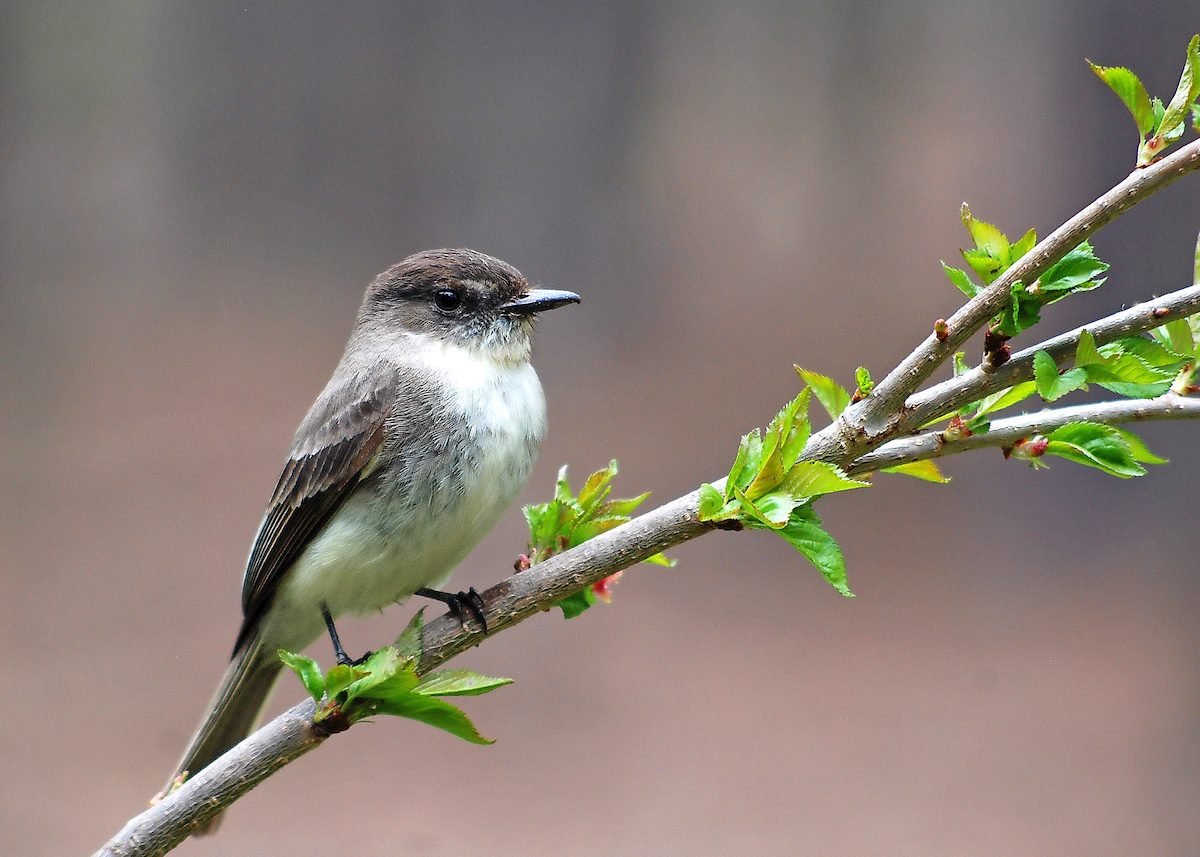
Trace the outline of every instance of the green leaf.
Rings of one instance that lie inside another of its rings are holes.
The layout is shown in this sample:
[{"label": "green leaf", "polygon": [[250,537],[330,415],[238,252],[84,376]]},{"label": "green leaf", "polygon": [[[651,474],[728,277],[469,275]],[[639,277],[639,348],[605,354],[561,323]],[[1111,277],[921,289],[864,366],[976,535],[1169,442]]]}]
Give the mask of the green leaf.
[{"label": "green leaf", "polygon": [[1191,359],[1189,355],[1179,353],[1149,338],[1138,336],[1130,336],[1121,338],[1105,346],[1105,353],[1119,349],[1125,353],[1135,355],[1148,365],[1172,374],[1177,372]]},{"label": "green leaf", "polygon": [[1009,263],[1010,245],[1006,235],[992,224],[976,219],[972,214],[968,206],[963,202],[960,213],[963,224],[968,230],[978,249],[985,252],[1005,266]]},{"label": "green leaf", "polygon": [[327,693],[331,699],[345,689],[347,705],[362,697],[374,697],[379,695],[411,690],[418,680],[415,671],[415,659],[403,657],[395,646],[388,646],[375,651],[360,667],[354,668],[340,665],[330,670],[326,677]]},{"label": "green leaf", "polygon": [[756,428],[742,437],[726,483],[726,497],[732,497],[731,490],[733,486],[746,487],[752,482],[761,468],[762,460],[762,439],[760,431]]},{"label": "green leaf", "polygon": [[422,655],[424,647],[423,626],[423,613],[425,608],[421,607],[414,615],[394,643],[394,647],[400,656],[409,659],[417,659]]},{"label": "green leaf", "polygon": [[784,462],[789,466],[798,460],[806,445],[811,433],[811,428],[808,416],[808,408],[811,395],[811,388],[805,387],[793,402],[795,406],[795,412],[791,430],[785,439],[781,455]]},{"label": "green leaf", "polygon": [[703,483],[699,488],[698,518],[703,521],[713,520],[717,518],[725,504],[725,496],[709,483]]},{"label": "green leaf", "polygon": [[998,318],[997,330],[1012,338],[1040,321],[1040,309],[1045,301],[1039,296],[1030,294],[1022,283],[1018,282],[1012,285],[1010,291],[1010,302]]},{"label": "green leaf", "polygon": [[1056,363],[1047,351],[1039,350],[1034,357],[1035,381],[1039,395],[1047,402],[1053,402],[1067,394],[1086,386],[1087,379],[1086,370],[1079,368],[1074,368],[1060,375]]},{"label": "green leaf", "polygon": [[850,477],[840,468],[830,463],[817,461],[800,461],[790,470],[782,486],[786,491],[794,496],[806,499],[828,494],[867,486],[871,483]]},{"label": "green leaf", "polygon": [[1058,292],[1086,291],[1098,286],[1103,281],[1095,282],[1095,278],[1109,269],[1109,265],[1096,257],[1092,245],[1086,239],[1070,251],[1061,259],[1045,271],[1038,280],[1040,291],[1052,301],[1063,297]]},{"label": "green leaf", "polygon": [[955,378],[969,372],[971,368],[966,362],[965,352],[955,352],[953,359],[953,371]]},{"label": "green leaf", "polygon": [[823,529],[821,521],[808,504],[797,509],[785,527],[776,532],[809,560],[832,586],[843,596],[853,597],[853,593],[848,587],[844,557],[840,547],[831,535]]},{"label": "green leaf", "polygon": [[785,471],[781,459],[777,436],[772,433],[764,440],[764,448],[768,445],[772,448],[764,457],[762,464],[750,485],[745,488],[745,493],[753,499],[757,498],[772,491],[782,481]]},{"label": "green leaf", "polygon": [[332,699],[360,678],[366,671],[357,669],[345,664],[336,664],[327,671],[324,678],[325,690],[328,697]]},{"label": "green leaf", "polygon": [[541,504],[531,504],[523,507],[523,511],[530,533],[530,545],[548,545],[553,543],[559,520],[560,504],[553,502]]},{"label": "green leaf", "polygon": [[593,589],[589,586],[559,601],[556,606],[561,607],[565,619],[576,618],[594,605],[596,598]]},{"label": "green leaf", "polygon": [[[531,563],[537,563],[560,551],[574,547],[600,534],[611,530],[629,521],[631,513],[648,497],[648,493],[629,498],[612,498],[612,482],[618,472],[618,463],[614,459],[605,467],[591,474],[585,481],[578,496],[572,494],[566,466],[559,470],[555,488],[555,499],[548,503],[529,505],[523,508],[530,532],[528,557]],[[761,451],[761,437],[744,438],[736,465],[749,466],[747,455],[756,456],[756,451]]]},{"label": "green leaf", "polygon": [[430,696],[447,696],[480,695],[512,683],[512,678],[486,676],[467,669],[456,669],[434,672],[424,676],[413,692]]},{"label": "green leaf", "polygon": [[797,372],[829,414],[832,419],[837,419],[849,404],[851,399],[850,394],[830,377],[795,366]]},{"label": "green leaf", "polygon": [[325,685],[321,670],[316,661],[307,657],[281,648],[276,651],[280,660],[297,675],[312,698],[319,702],[325,695]]},{"label": "green leaf", "polygon": [[1037,392],[1037,387],[1034,381],[1018,383],[1012,387],[988,396],[980,401],[976,416],[982,416],[986,414],[997,412],[1016,404]]},{"label": "green leaf", "polygon": [[867,367],[859,366],[856,370],[856,383],[858,392],[864,397],[870,394],[874,387],[874,382]]},{"label": "green leaf", "polygon": [[616,459],[610,461],[606,468],[596,471],[590,475],[579,492],[577,500],[583,514],[592,513],[596,508],[611,492],[612,488],[611,483],[619,471]]},{"label": "green leaf", "polygon": [[1075,353],[1074,364],[1077,368],[1095,364],[1105,365],[1110,361],[1098,352],[1094,338],[1090,331],[1085,329],[1081,332]]},{"label": "green leaf", "polygon": [[1136,74],[1124,67],[1104,67],[1088,62],[1094,73],[1114,92],[1130,112],[1141,136],[1148,134],[1154,127],[1154,113],[1149,96],[1144,86]]},{"label": "green leaf", "polygon": [[1196,343],[1187,320],[1182,318],[1173,320],[1155,329],[1153,333],[1161,344],[1180,355],[1188,355],[1194,358],[1196,354]]},{"label": "green leaf", "polygon": [[767,435],[775,435],[781,439],[786,439],[791,433],[796,425],[797,417],[802,414],[809,400],[809,393],[807,389],[802,391],[783,407],[769,423],[766,430]]},{"label": "green leaf", "polygon": [[1123,364],[1119,371],[1113,371],[1105,367],[1087,367],[1088,381],[1126,398],[1156,398],[1170,389],[1173,378],[1160,378],[1148,381],[1131,381],[1122,379],[1131,376],[1145,374],[1129,370],[1129,364]]},{"label": "green leaf", "polygon": [[399,664],[397,671],[388,674],[384,673],[372,674],[350,685],[346,690],[347,705],[352,706],[350,713],[357,719],[372,714],[378,702],[398,699],[412,694],[419,681],[414,665],[410,663]]},{"label": "green leaf", "polygon": [[[808,399],[807,391],[802,391],[779,412],[769,423],[764,435],[761,455],[762,463],[751,484],[745,488],[746,494],[753,499],[773,491],[781,482],[786,471],[794,461],[798,450],[789,459],[784,454],[795,449],[796,443],[795,433],[797,417],[801,409],[807,405]],[[807,417],[804,416],[800,432],[807,441]]]},{"label": "green leaf", "polygon": [[1118,427],[1111,427],[1125,440],[1135,461],[1159,465],[1168,463],[1168,460],[1157,455],[1150,450],[1139,436],[1132,432]]},{"label": "green leaf", "polygon": [[1045,453],[1067,459],[1086,466],[1093,467],[1114,476],[1125,478],[1143,475],[1146,471],[1135,459],[1128,443],[1114,427],[1095,423],[1078,422],[1068,424],[1050,433]]},{"label": "green leaf", "polygon": [[1030,228],[1020,239],[1011,246],[1010,251],[1010,264],[1014,263],[1029,252],[1037,244],[1037,235],[1035,229]]},{"label": "green leaf", "polygon": [[1172,371],[1152,366],[1137,355],[1123,352],[1115,343],[1099,350],[1102,355],[1113,358],[1105,365],[1090,364],[1084,367],[1089,382],[1095,383],[1119,395],[1131,398],[1154,398],[1168,390],[1176,374]]},{"label": "green leaf", "polygon": [[1181,131],[1188,112],[1200,91],[1200,35],[1194,35],[1188,46],[1186,59],[1176,92],[1165,109],[1162,120],[1157,129],[1157,135],[1170,138],[1176,130]]},{"label": "green leaf", "polygon": [[472,743],[485,745],[495,743],[480,734],[464,712],[458,708],[437,698],[414,693],[409,693],[379,703],[375,709],[378,713],[398,716],[416,720],[441,729]]},{"label": "green leaf", "polygon": [[966,297],[971,298],[975,297],[979,291],[979,287],[972,281],[967,273],[960,269],[947,266],[943,261],[941,264],[944,272],[951,283],[963,293]]},{"label": "green leaf", "polygon": [[647,491],[633,497],[620,499],[606,500],[602,510],[605,516],[616,516],[627,518],[647,499],[652,495]]},{"label": "green leaf", "polygon": [[767,516],[765,512],[759,509],[755,503],[749,499],[747,495],[735,486],[733,490],[736,498],[740,501],[740,507],[743,518],[746,523],[757,524],[766,529],[777,529],[784,524]]},{"label": "green leaf", "polygon": [[976,248],[974,249],[965,249],[960,251],[964,259],[967,263],[986,284],[992,283],[1003,271],[1005,267],[1002,261],[986,250]]},{"label": "green leaf", "polygon": [[800,497],[784,492],[774,492],[757,498],[752,501],[754,510],[758,513],[756,517],[761,521],[765,521],[772,529],[785,526],[793,509],[807,498]]},{"label": "green leaf", "polygon": [[943,475],[935,462],[931,458],[919,461],[907,463],[887,468],[883,468],[882,472],[905,475],[925,481],[944,484],[950,482],[950,478]]},{"label": "green leaf", "polygon": [[557,475],[555,489],[555,501],[565,504],[570,503],[573,499],[573,494],[570,487],[568,479],[568,467],[564,464],[559,470]]}]

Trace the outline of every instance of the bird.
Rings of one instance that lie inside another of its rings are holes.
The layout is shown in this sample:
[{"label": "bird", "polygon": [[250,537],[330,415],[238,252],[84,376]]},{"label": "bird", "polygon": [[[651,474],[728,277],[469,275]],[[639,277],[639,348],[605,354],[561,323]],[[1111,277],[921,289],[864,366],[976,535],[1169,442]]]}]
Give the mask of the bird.
[{"label": "bird", "polygon": [[464,624],[468,613],[485,621],[476,592],[450,594],[440,590],[454,568],[493,526],[528,479],[546,429],[545,395],[529,359],[534,322],[541,312],[581,301],[574,292],[534,287],[516,268],[494,257],[470,249],[436,249],[416,253],[382,272],[368,285],[344,353],[299,427],[248,554],[241,591],[242,619],[230,663],[204,716],[167,787],[199,772],[253,731],[282,667],[277,650],[300,651],[328,631],[338,662],[348,663],[334,624],[338,615],[372,613],[417,594],[444,601]]}]

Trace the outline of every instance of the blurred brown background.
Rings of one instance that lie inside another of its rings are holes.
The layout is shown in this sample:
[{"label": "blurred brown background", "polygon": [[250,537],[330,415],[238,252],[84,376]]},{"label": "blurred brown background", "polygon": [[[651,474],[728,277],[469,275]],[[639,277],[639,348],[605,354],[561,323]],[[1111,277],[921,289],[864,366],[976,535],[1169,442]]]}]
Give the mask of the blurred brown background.
[{"label": "blurred brown background", "polygon": [[[1131,121],[1082,60],[1133,66],[1156,93],[1173,93],[1188,36],[1200,26],[1193,4],[1063,3],[823,3],[592,4],[19,3],[3,5],[0,322],[0,607],[6,718],[0,741],[0,853],[18,855],[90,854],[161,786],[217,682],[237,627],[240,566],[293,430],[338,357],[366,281],[420,247],[468,245],[504,257],[539,282],[580,291],[584,304],[545,319],[537,347],[553,425],[525,501],[546,497],[560,462],[580,473],[619,457],[623,489],[668,499],[721,472],[743,430],[763,422],[797,387],[792,361],[848,379],[859,362],[881,374],[960,301],[937,267],[965,241],[956,213],[962,199],[1013,235],[1034,224],[1044,233],[1129,171],[1136,143]],[[459,663],[517,679],[516,686],[466,705],[496,746],[481,749],[399,720],[356,729],[284,771],[233,808],[218,838],[186,843],[179,854],[816,855],[1183,855],[1200,853],[1200,678],[1194,424],[1147,429],[1146,436],[1174,464],[1127,483],[1061,462],[1038,474],[990,452],[946,463],[955,483],[943,488],[895,478],[824,504],[828,524],[845,543],[857,600],[842,600],[781,543],[762,535],[716,534],[673,551],[681,565],[626,574],[614,605],[569,624],[550,614],[492,640]],[[1047,333],[1187,283],[1200,211],[1195,177],[1150,201],[1095,240],[1113,267],[1107,288],[1046,313]],[[459,571],[455,583],[487,585],[505,575],[524,538],[516,508]],[[390,639],[410,610],[343,625],[354,650]],[[289,680],[275,707],[302,696]]]}]

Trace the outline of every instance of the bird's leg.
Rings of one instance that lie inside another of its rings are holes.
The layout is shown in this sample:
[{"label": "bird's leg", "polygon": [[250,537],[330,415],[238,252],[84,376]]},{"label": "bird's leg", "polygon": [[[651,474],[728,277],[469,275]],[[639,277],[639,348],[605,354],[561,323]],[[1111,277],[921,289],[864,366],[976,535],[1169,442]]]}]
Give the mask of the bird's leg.
[{"label": "bird's leg", "polygon": [[327,605],[321,604],[321,612],[324,620],[333,646],[336,660],[339,665],[358,666],[365,662],[373,654],[370,650],[358,659],[350,659],[343,648],[331,614]]},{"label": "bird's leg", "polygon": [[467,612],[478,621],[485,635],[489,632],[484,609],[484,604],[481,597],[474,587],[470,587],[466,592],[449,593],[427,588],[422,588],[415,591],[415,595],[439,601],[447,605],[451,613],[465,626],[465,616]]}]

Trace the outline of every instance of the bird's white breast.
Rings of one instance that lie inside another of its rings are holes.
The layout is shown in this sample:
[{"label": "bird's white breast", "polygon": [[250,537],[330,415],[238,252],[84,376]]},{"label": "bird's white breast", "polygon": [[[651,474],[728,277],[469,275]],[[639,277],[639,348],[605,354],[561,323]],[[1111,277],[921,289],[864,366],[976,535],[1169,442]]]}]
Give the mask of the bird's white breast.
[{"label": "bird's white breast", "polygon": [[464,462],[452,479],[450,469],[435,464],[432,471],[443,475],[422,481],[421,502],[413,503],[414,492],[400,487],[382,492],[363,482],[321,530],[285,576],[276,595],[279,600],[271,612],[277,644],[303,647],[321,633],[320,605],[325,602],[334,614],[371,612],[412,594],[417,588],[440,585],[507,508],[528,477],[545,429],[545,400],[535,371],[527,361],[509,363],[492,360],[477,350],[427,341],[418,351],[424,369],[441,382],[438,426],[454,426],[446,453]]}]

